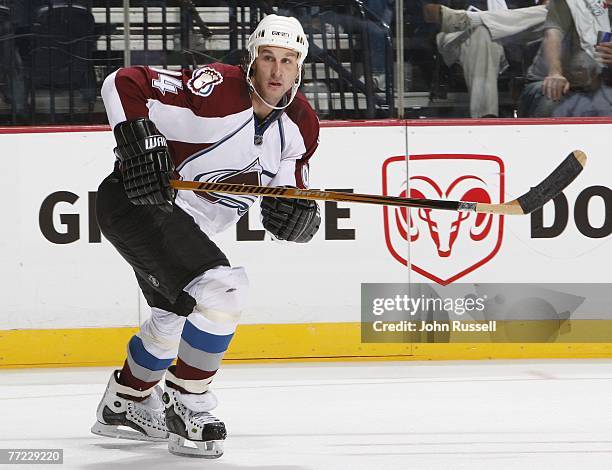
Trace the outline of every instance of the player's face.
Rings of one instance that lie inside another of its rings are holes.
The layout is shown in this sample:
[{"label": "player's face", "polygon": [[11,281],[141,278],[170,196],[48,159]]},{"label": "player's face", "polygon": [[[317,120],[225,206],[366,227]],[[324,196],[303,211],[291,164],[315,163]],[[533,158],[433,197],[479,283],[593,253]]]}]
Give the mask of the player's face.
[{"label": "player's face", "polygon": [[281,99],[292,87],[298,76],[298,56],[296,52],[289,49],[272,46],[260,46],[257,58],[254,64],[254,73],[252,81],[258,92],[268,103],[276,105]]}]

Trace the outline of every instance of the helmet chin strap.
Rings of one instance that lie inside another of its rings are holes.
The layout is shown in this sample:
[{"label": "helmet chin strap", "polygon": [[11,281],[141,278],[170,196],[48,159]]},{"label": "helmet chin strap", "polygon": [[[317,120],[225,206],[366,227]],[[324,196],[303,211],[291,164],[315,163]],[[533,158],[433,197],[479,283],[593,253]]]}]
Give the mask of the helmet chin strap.
[{"label": "helmet chin strap", "polygon": [[287,103],[283,106],[276,106],[269,103],[259,94],[256,88],[252,82],[250,77],[251,63],[247,70],[247,83],[251,89],[255,94],[265,105],[274,110],[282,110],[288,107],[292,102],[298,90],[301,79],[301,71],[302,70],[298,69],[298,79],[296,83],[292,87],[292,92],[290,98]]}]

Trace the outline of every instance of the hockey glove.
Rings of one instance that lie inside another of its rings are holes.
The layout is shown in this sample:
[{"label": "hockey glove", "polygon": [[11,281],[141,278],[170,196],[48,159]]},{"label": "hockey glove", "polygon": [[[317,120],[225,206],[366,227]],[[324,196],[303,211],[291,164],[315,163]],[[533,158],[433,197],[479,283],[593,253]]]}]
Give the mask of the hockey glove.
[{"label": "hockey glove", "polygon": [[321,220],[319,209],[316,201],[309,200],[267,197],[262,197],[261,204],[262,223],[265,229],[278,239],[302,243],[310,241],[317,232],[319,228]]},{"label": "hockey glove", "polygon": [[172,212],[175,191],[170,187],[170,180],[173,176],[174,168],[167,146],[165,137],[159,133],[153,122],[146,118],[122,122],[115,126],[114,133],[117,143],[115,154],[121,163],[120,167],[123,177],[124,187],[128,198],[134,205],[154,205],[168,213]]}]

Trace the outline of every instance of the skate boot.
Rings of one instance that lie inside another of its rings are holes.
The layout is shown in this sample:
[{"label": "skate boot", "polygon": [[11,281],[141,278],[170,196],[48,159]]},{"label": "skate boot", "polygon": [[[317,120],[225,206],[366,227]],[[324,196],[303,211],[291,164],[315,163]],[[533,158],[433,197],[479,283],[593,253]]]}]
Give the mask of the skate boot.
[{"label": "skate boot", "polygon": [[225,424],[209,412],[217,406],[217,399],[211,391],[200,394],[192,394],[182,393],[167,386],[162,398],[166,408],[166,424],[169,432],[168,451],[177,455],[212,459],[221,457],[223,453],[223,442],[226,437]]},{"label": "skate boot", "polygon": [[[162,390],[158,384],[151,390],[143,392],[136,390],[118,383],[119,370],[115,370],[112,374],[104,395],[97,409],[97,421],[91,428],[92,433],[108,437],[147,441],[166,441],[168,437],[165,421],[163,404],[161,400]],[[146,399],[140,402],[123,398],[117,394],[123,394],[137,397],[149,395]]]}]

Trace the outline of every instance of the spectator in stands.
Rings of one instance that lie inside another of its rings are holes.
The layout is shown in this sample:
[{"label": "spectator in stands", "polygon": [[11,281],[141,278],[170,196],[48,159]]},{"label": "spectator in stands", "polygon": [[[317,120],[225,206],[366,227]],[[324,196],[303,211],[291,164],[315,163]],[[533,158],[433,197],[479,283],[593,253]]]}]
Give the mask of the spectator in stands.
[{"label": "spectator in stands", "polygon": [[[279,2],[269,0],[265,3],[270,10],[275,4],[279,6],[278,13],[285,15],[292,15],[299,19],[308,35],[314,33],[325,34],[329,45],[335,34],[347,31],[359,31],[361,25],[354,18],[343,12],[341,8],[323,8],[316,6],[309,6],[307,2],[295,0]],[[385,91],[387,78],[386,53],[387,34],[390,34],[390,26],[394,16],[394,0],[364,0],[364,4],[370,15],[367,26],[369,41],[372,80],[375,91]],[[362,74],[358,80],[364,83],[365,79]]]},{"label": "spectator in stands", "polygon": [[285,1],[267,0],[263,2],[266,6],[268,14],[272,12],[276,5],[278,8],[278,13],[285,15],[294,15],[303,25],[307,34],[327,32],[331,32],[331,24],[325,22],[324,20],[327,15],[317,6],[309,6],[308,3],[301,0],[289,0]]},{"label": "spectator in stands", "polygon": [[607,73],[602,73],[612,62],[612,44],[607,42],[597,45],[598,31],[610,31],[610,10],[607,5],[612,5],[612,0],[551,0],[549,11],[544,28],[545,32],[543,43],[537,56],[529,70],[527,78],[531,81],[522,92],[520,114],[524,116],[538,117],[559,116],[612,115],[612,91],[603,83],[607,77]]},{"label": "spectator in stands", "polygon": [[0,3],[0,35],[1,39],[0,44],[0,91],[5,101],[11,105],[12,111],[19,121],[23,120],[28,111],[25,74],[22,57],[18,48],[19,41],[16,41],[16,37],[27,18],[23,3],[13,0],[6,0]]},{"label": "spectator in stands", "polygon": [[365,0],[366,7],[377,19],[379,23],[369,22],[368,27],[369,41],[373,83],[376,89],[382,91],[386,91],[386,66],[385,62],[386,54],[386,34],[389,29],[384,27],[385,25],[390,26],[394,15],[394,0]]},{"label": "spectator in stands", "polygon": [[540,5],[509,10],[503,0],[498,0],[492,4],[498,5],[496,9],[486,11],[470,10],[454,10],[438,4],[428,4],[424,6],[423,14],[426,22],[441,24],[441,31],[436,38],[439,51],[448,67],[456,62],[462,66],[470,98],[470,115],[475,118],[484,117],[497,117],[499,113],[498,98],[498,74],[508,66],[503,46],[514,45],[524,45],[540,39],[542,35],[542,29],[546,16],[546,0]]},{"label": "spectator in stands", "polygon": [[[96,92],[94,71],[90,61],[91,51],[95,47],[94,26],[94,19],[91,13],[92,0],[2,0],[0,4],[0,14],[4,9],[9,11],[8,20],[0,17],[0,34],[6,39],[0,42],[0,82],[6,82],[0,89],[7,102],[11,103],[18,121],[24,121],[32,111],[35,101],[30,102],[30,94],[39,90],[52,88],[56,91],[68,89],[80,90],[89,103],[94,103]],[[75,10],[65,16],[48,14],[54,9]]]}]

